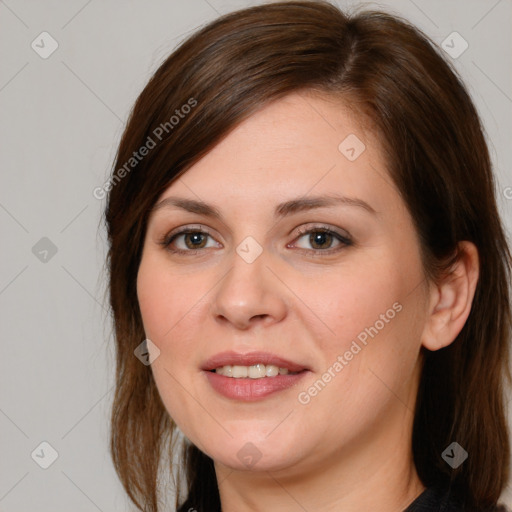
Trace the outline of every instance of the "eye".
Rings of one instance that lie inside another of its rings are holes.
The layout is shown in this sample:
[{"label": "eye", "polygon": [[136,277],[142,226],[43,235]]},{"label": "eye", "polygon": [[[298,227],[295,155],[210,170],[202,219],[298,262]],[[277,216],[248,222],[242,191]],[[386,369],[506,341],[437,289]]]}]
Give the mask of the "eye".
[{"label": "eye", "polygon": [[[299,230],[300,237],[297,240],[305,239],[306,243],[313,248],[307,252],[336,252],[346,246],[352,245],[352,242],[348,236],[343,235],[325,226],[316,226],[309,229],[301,228]],[[333,248],[333,243],[337,242],[337,243]]]},{"label": "eye", "polygon": [[193,254],[202,249],[208,248],[207,243],[208,238],[212,236],[207,232],[200,228],[187,228],[175,233],[171,233],[170,235],[166,235],[159,243],[172,252]]},{"label": "eye", "polygon": [[[295,241],[305,239],[305,243],[310,245],[313,249],[309,249],[303,246],[299,246],[300,251],[310,255],[317,255],[328,254],[336,252],[353,243],[349,237],[325,226],[315,226],[308,229],[303,227],[298,229],[299,236]],[[159,244],[172,253],[192,255],[198,253],[203,249],[215,247],[219,247],[218,243],[214,241],[212,236],[200,226],[199,228],[186,227],[177,232],[172,232],[159,241]],[[212,239],[212,244],[208,245],[208,238]],[[333,243],[337,244],[333,248]],[[289,247],[294,245],[286,245]]]}]

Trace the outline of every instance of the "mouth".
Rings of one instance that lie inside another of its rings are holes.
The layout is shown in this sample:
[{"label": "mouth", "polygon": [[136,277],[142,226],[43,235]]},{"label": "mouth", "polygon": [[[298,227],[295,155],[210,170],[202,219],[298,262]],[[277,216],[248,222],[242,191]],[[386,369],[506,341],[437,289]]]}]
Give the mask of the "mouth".
[{"label": "mouth", "polygon": [[249,378],[254,379],[269,378],[273,378],[279,375],[295,375],[299,373],[298,371],[294,372],[289,371],[289,369],[285,367],[280,367],[270,364],[257,363],[257,364],[249,366],[235,365],[225,365],[208,371],[231,378]]},{"label": "mouth", "polygon": [[255,378],[274,377],[278,375],[295,374],[305,370],[310,370],[306,366],[298,362],[292,361],[268,352],[253,352],[245,354],[230,351],[217,354],[205,361],[201,368],[205,371],[215,372],[228,377],[237,378]]},{"label": "mouth", "polygon": [[212,388],[225,397],[232,399],[247,401],[258,400],[278,391],[284,390],[293,386],[311,370],[300,363],[291,361],[270,353],[258,352],[243,354],[232,352],[225,352],[216,355],[206,361],[201,368],[204,372]]}]

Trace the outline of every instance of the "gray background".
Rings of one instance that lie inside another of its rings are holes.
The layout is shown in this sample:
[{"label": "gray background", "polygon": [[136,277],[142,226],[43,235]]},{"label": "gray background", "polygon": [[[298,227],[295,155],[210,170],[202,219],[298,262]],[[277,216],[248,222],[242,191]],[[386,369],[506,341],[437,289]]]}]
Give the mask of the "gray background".
[{"label": "gray background", "polygon": [[[107,441],[114,366],[110,326],[105,303],[105,233],[98,227],[104,202],[96,199],[91,191],[106,181],[130,107],[152,73],[177,44],[192,31],[228,11],[258,3],[249,1],[191,0],[185,2],[100,0],[46,1],[0,0],[0,141],[0,222],[3,248],[0,281],[1,336],[3,355],[0,360],[0,511],[125,511],[131,509],[109,460]],[[421,28],[439,44],[456,30],[470,46],[455,62],[466,82],[486,126],[497,178],[500,208],[510,234],[512,223],[512,179],[511,162],[512,104],[511,50],[512,0],[469,0],[448,1],[402,0],[363,4],[401,14]],[[58,49],[45,60],[30,45],[45,30],[58,42]],[[50,460],[50,449],[38,446],[46,440],[59,454],[49,469],[42,469],[35,461]],[[503,500],[512,506],[512,492],[509,488]],[[359,4],[339,1],[340,6]]]}]

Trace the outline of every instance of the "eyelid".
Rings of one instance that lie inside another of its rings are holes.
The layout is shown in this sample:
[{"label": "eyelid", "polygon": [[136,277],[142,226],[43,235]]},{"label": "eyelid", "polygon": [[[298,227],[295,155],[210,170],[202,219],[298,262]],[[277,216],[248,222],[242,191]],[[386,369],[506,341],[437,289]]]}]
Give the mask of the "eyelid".
[{"label": "eyelid", "polygon": [[[303,225],[297,228],[299,238],[303,236],[312,232],[326,232],[334,235],[338,237],[343,241],[348,243],[352,242],[352,238],[350,234],[344,230],[340,230],[337,228],[331,227],[327,225],[315,223],[311,223],[309,224]],[[345,231],[343,232],[339,231]]]},{"label": "eyelid", "polygon": [[[353,245],[353,241],[351,235],[344,230],[345,234],[341,233],[338,228],[334,228],[327,225],[315,223],[311,223],[297,227],[297,233],[293,241],[285,246],[288,247],[299,239],[313,232],[325,232],[335,237],[341,243],[338,247],[326,249],[312,249],[296,248],[297,251],[311,255],[318,255],[318,256],[331,254],[337,252],[345,247]],[[204,250],[204,248],[192,249],[182,250],[184,249],[169,249],[170,244],[179,236],[191,233],[201,233],[206,235],[215,240],[215,238],[208,228],[200,223],[196,225],[187,225],[177,228],[166,234],[157,242],[170,252],[180,254],[187,254],[192,255]]]},{"label": "eyelid", "polygon": [[[354,244],[352,237],[346,230],[344,235],[336,228],[331,227],[327,225],[312,223],[315,225],[304,225],[298,228],[298,235],[295,237],[293,242],[291,242],[292,246],[301,238],[315,232],[321,232],[326,233],[334,237],[339,243],[337,246],[326,249],[306,249],[298,246],[295,250],[307,256],[318,257],[326,257],[338,253]],[[290,247],[289,243],[286,247]]]},{"label": "eyelid", "polygon": [[[174,229],[170,232],[163,235],[158,241],[159,244],[167,247],[177,236],[190,233],[204,233],[214,239],[214,234],[205,226],[201,224],[197,224],[195,225],[187,225]],[[187,252],[192,252],[195,250],[188,250]]]}]

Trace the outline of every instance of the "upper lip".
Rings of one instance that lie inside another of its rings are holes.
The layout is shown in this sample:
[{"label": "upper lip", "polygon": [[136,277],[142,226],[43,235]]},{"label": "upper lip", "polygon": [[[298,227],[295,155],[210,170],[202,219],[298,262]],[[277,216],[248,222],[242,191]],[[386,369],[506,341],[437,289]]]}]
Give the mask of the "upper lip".
[{"label": "upper lip", "polygon": [[213,370],[220,367],[230,365],[250,366],[258,364],[274,365],[280,368],[285,368],[292,372],[297,372],[308,369],[303,365],[286,359],[268,352],[252,352],[243,354],[231,351],[216,354],[204,362],[201,369],[207,371]]}]

